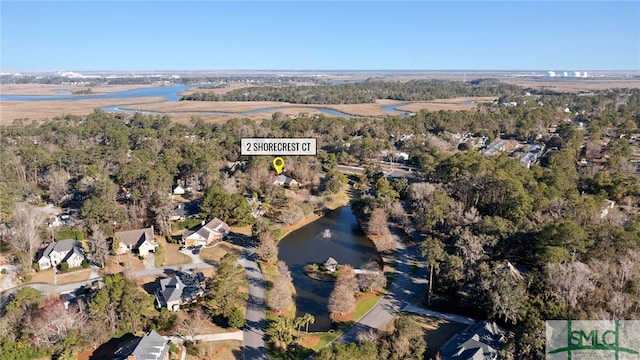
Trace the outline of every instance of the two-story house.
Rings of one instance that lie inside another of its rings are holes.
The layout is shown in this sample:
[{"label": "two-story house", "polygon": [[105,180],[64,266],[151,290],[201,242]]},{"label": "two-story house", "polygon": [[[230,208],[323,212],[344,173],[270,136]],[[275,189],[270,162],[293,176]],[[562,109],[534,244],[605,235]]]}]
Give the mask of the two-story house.
[{"label": "two-story house", "polygon": [[50,243],[44,250],[40,252],[37,262],[41,270],[56,266],[63,262],[67,262],[70,268],[81,266],[82,262],[85,258],[82,246],[78,241],[71,239],[66,239]]}]

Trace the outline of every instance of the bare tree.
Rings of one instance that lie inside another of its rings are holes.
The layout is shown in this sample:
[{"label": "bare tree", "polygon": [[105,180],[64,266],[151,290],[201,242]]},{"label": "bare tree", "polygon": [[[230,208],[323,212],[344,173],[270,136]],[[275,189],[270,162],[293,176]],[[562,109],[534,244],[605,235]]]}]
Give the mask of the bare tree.
[{"label": "bare tree", "polygon": [[278,262],[278,275],[274,280],[273,287],[268,296],[268,303],[270,308],[276,311],[280,311],[288,308],[293,305],[292,294],[292,287],[291,274],[287,266],[284,262]]},{"label": "bare tree", "polygon": [[459,236],[455,244],[463,260],[465,267],[468,271],[468,276],[471,277],[475,270],[477,263],[482,259],[485,254],[481,238],[465,228]]},{"label": "bare tree", "polygon": [[59,298],[49,298],[27,325],[28,332],[32,334],[32,338],[36,346],[51,349],[55,346],[63,343],[68,336],[70,330],[82,328],[86,323],[88,316],[86,312],[74,305],[66,309],[63,301]]},{"label": "bare tree", "polygon": [[369,261],[361,266],[362,272],[357,276],[360,289],[371,290],[384,287],[386,284],[386,278],[384,274],[380,269],[379,265],[374,261]]},{"label": "bare tree", "polygon": [[386,253],[393,251],[395,249],[396,243],[395,239],[388,229],[385,232],[376,239],[375,238],[374,244],[376,248],[379,252]]},{"label": "bare tree", "polygon": [[65,170],[59,170],[55,171],[52,171],[47,174],[45,180],[48,184],[49,192],[50,199],[57,204],[61,203],[64,199],[69,189],[69,184],[70,174]]},{"label": "bare tree", "polygon": [[273,236],[270,231],[266,231],[259,235],[259,243],[257,247],[256,252],[259,258],[264,261],[270,264],[272,263],[273,259],[275,259],[277,254],[277,247]]},{"label": "bare tree", "polygon": [[573,308],[578,304],[578,300],[586,295],[595,288],[594,284],[592,280],[594,275],[590,268],[584,263],[577,261],[572,261],[567,263],[559,264],[550,263],[547,268],[548,278],[548,283],[551,289],[551,293],[557,300],[566,304]]},{"label": "bare tree", "polygon": [[381,235],[388,231],[388,218],[386,213],[384,209],[380,208],[376,208],[372,211],[368,225],[368,230],[370,234],[377,235]]},{"label": "bare tree", "polygon": [[190,312],[188,317],[182,319],[178,325],[178,333],[182,336],[188,341],[192,343],[196,343],[195,336],[200,334],[202,330],[206,324],[206,316],[203,310],[199,307],[194,310]]},{"label": "bare tree", "polygon": [[328,309],[332,316],[339,315],[343,315],[352,311],[355,309],[356,302],[353,290],[347,285],[341,285],[337,283],[330,295],[328,301]]},{"label": "bare tree", "polygon": [[357,334],[357,340],[361,343],[367,341],[375,343],[377,343],[378,339],[379,339],[379,335],[377,331],[371,328],[370,329],[366,331],[362,331]]},{"label": "bare tree", "polygon": [[357,279],[354,268],[350,265],[346,264],[341,266],[337,274],[336,282],[336,286],[345,286],[350,289],[354,293],[359,292],[359,288]]},{"label": "bare tree", "polygon": [[105,237],[103,233],[100,229],[98,225],[95,224],[90,227],[91,233],[89,240],[90,251],[93,261],[103,267],[107,261],[109,254],[109,248]]},{"label": "bare tree", "polygon": [[153,195],[152,200],[149,207],[153,216],[153,220],[155,225],[160,232],[166,234],[171,234],[171,227],[170,220],[173,209],[173,204],[172,204],[170,195],[164,194],[159,194],[157,193]]},{"label": "bare tree", "polygon": [[11,227],[13,235],[8,237],[8,244],[18,259],[23,272],[28,270],[30,267],[35,255],[42,243],[39,231],[43,224],[43,215],[36,208],[29,205],[22,205],[17,208],[14,220]]}]

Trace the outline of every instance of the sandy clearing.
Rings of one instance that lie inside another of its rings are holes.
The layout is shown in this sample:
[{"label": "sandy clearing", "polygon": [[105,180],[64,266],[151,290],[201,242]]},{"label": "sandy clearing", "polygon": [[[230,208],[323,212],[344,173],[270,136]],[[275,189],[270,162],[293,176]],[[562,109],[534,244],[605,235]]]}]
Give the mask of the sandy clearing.
[{"label": "sandy clearing", "polygon": [[158,84],[119,85],[103,85],[97,86],[75,85],[60,85],[38,84],[0,84],[0,94],[7,95],[40,95],[44,96],[49,95],[65,95],[58,92],[58,90],[67,90],[71,92],[91,88],[94,95],[98,94],[124,91],[142,88],[158,87]]},{"label": "sandy clearing", "polygon": [[19,118],[36,120],[40,121],[67,114],[78,115],[84,115],[92,113],[94,109],[117,104],[127,104],[136,103],[165,101],[161,98],[133,98],[129,99],[100,99],[82,100],[60,101],[0,101],[0,124],[5,125],[9,124],[15,119]]}]

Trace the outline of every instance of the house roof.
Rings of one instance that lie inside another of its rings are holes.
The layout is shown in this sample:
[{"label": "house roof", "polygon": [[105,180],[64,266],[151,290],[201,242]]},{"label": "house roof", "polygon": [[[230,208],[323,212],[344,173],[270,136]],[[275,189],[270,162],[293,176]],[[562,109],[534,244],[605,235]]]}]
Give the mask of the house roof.
[{"label": "house roof", "polygon": [[74,249],[74,247],[81,245],[75,240],[71,239],[66,239],[64,240],[56,241],[49,244],[45,249],[42,255],[45,256],[49,256],[51,252],[55,251],[58,252],[68,252]]},{"label": "house roof", "polygon": [[443,359],[467,360],[486,359],[494,359],[504,345],[502,339],[504,332],[494,321],[482,321],[477,323],[466,332],[460,334],[453,340],[440,350]]},{"label": "house roof", "polygon": [[291,184],[297,183],[298,182],[294,179],[281,174],[282,175],[278,175],[274,180],[274,183],[290,185]]},{"label": "house roof", "polygon": [[74,254],[76,254],[81,257],[85,257],[84,256],[81,245],[78,241],[71,239],[62,240],[50,243],[42,252],[40,258],[39,256],[38,261],[44,258],[49,258],[50,254],[55,251],[59,253],[67,253],[63,260],[65,261]]},{"label": "house roof", "polygon": [[136,360],[156,360],[163,359],[166,357],[169,348],[166,340],[155,331],[151,331],[150,333],[142,338],[133,351],[131,355],[135,357]]},{"label": "house roof", "polygon": [[124,243],[128,245],[136,248],[146,241],[152,242],[154,240],[153,233],[153,227],[148,228],[139,229],[117,232],[115,232],[115,237],[120,239]]},{"label": "house roof", "polygon": [[160,280],[161,293],[166,303],[177,301],[182,302],[192,298],[198,293],[204,290],[204,283],[205,279],[202,273],[191,274],[191,273],[180,272],[175,276]]},{"label": "house roof", "polygon": [[337,265],[338,263],[334,258],[330,257],[325,261],[324,265]]},{"label": "house roof", "polygon": [[217,218],[215,218],[208,223],[207,223],[192,231],[188,231],[184,233],[183,239],[190,237],[195,233],[197,238],[207,239],[211,233],[218,235],[223,236],[227,234],[230,230],[229,226],[224,222]]},{"label": "house roof", "polygon": [[179,301],[181,298],[182,292],[185,287],[184,283],[176,276],[168,278],[162,279],[160,280],[161,290],[163,297],[168,304],[168,302]]}]

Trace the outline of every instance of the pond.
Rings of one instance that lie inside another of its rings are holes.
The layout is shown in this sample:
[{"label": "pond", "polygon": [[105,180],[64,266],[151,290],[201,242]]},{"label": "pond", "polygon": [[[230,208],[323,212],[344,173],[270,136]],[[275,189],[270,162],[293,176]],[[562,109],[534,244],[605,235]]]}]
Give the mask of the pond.
[{"label": "pond", "polygon": [[286,262],[291,272],[297,295],[296,299],[297,315],[301,316],[305,313],[311,313],[315,318],[315,323],[309,327],[309,331],[327,331],[333,327],[327,308],[328,298],[334,286],[335,282],[326,282],[310,279],[303,271],[304,266],[311,263],[324,263],[329,257],[333,257],[340,264],[349,264],[356,268],[358,268],[369,260],[379,260],[379,256],[370,240],[363,233],[350,207],[343,207],[329,213],[324,217],[289,234],[279,242],[279,259]]}]

